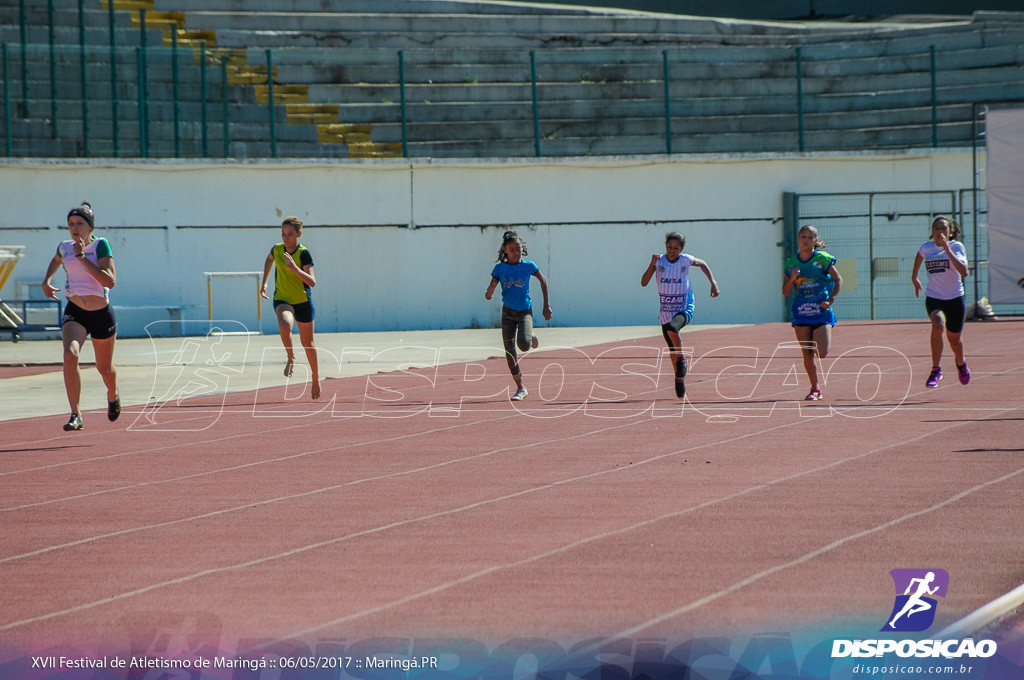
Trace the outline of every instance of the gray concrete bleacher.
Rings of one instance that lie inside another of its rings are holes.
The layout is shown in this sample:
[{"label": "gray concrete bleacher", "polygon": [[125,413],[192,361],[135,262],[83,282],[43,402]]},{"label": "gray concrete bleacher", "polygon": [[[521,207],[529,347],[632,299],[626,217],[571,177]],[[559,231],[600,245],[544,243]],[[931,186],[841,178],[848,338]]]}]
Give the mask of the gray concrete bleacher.
[{"label": "gray concrete bleacher", "polygon": [[155,0],[155,10],[172,11],[284,12],[291,13],[322,12],[327,11],[352,14],[363,13],[393,13],[474,15],[487,14],[528,14],[532,15],[553,14],[561,15],[605,13],[623,13],[613,8],[572,7],[564,5],[548,5],[536,2],[521,4],[506,2],[463,0],[387,0],[385,8],[379,0]]},{"label": "gray concrete bleacher", "polygon": [[[838,148],[835,137],[843,136],[844,149],[932,145],[929,45],[942,44],[935,57],[941,73],[937,93],[938,137],[941,143],[970,144],[971,102],[1004,98],[1008,91],[1023,92],[1019,75],[1019,34],[1007,32],[990,36],[949,26],[936,35],[883,36],[842,45],[844,57],[836,60],[834,43],[802,45],[806,148]],[[703,47],[674,47],[668,51],[672,61],[673,149],[691,151],[735,151],[794,150],[796,144],[794,47],[731,46],[710,50]],[[581,49],[544,51],[540,74],[542,148],[546,154],[576,146],[585,153],[631,147],[638,153],[655,153],[666,150],[661,71],[650,50],[615,51],[616,63],[601,63],[610,51]],[[406,66],[407,94],[409,105],[409,144],[425,155],[478,154],[497,133],[493,120],[504,121],[500,133],[517,141],[516,148],[532,148],[530,93],[521,76],[527,68],[521,52],[518,63],[479,65],[465,72],[480,84],[426,82],[417,69]],[[396,89],[372,84],[380,76],[353,68],[348,74],[357,85],[319,85],[311,87],[310,96],[333,101],[397,98]],[[350,111],[350,120],[376,120],[374,139],[396,141],[400,135],[394,107],[373,114],[364,107]],[[503,67],[510,82],[485,84],[485,79],[498,80]],[[484,101],[494,115],[481,119],[479,105]],[[377,74],[383,67],[361,53]],[[443,144],[435,142],[442,134],[448,139]],[[1009,44],[985,48],[981,44]],[[313,73],[308,80],[322,81]]]},{"label": "gray concrete bleacher", "polygon": [[[5,36],[11,36],[13,42],[20,41],[20,9],[17,3],[14,2],[0,6],[0,28]],[[49,22],[49,13],[46,4],[26,4],[27,27],[33,31],[48,30]],[[76,43],[79,18],[77,7],[65,6],[54,6],[54,21],[55,29],[62,29],[74,26]],[[107,11],[91,8],[83,13],[84,24],[88,29],[97,28],[108,29],[110,17]],[[131,28],[131,15],[121,12],[114,12],[115,28]]]},{"label": "gray concrete bleacher", "polygon": [[[190,35],[208,36],[207,137],[212,156],[222,155],[222,97],[229,97],[231,155],[244,158],[271,155],[266,53],[270,49],[274,70],[274,129],[278,156],[346,157],[400,154],[404,133],[410,157],[486,157],[544,155],[663,154],[667,148],[662,54],[669,58],[672,146],[675,153],[797,151],[797,53],[800,49],[804,149],[815,150],[930,147],[936,132],[939,145],[971,145],[973,104],[1024,98],[1024,13],[981,13],[955,20],[880,24],[755,22],[662,15],[618,10],[450,0],[392,0],[384,12],[374,0],[150,0],[154,23],[172,21],[182,40],[177,59],[179,105],[174,108],[167,28],[147,26],[147,90],[151,156],[173,155],[174,112],[181,118],[177,131],[186,156],[199,155],[200,65]],[[77,70],[78,14],[64,7],[60,14],[60,109],[73,112],[52,139],[43,121],[50,115],[48,56],[30,62],[30,101],[22,102],[11,122],[22,155],[76,155],[84,125],[73,114],[82,104]],[[91,0],[85,30],[96,60],[88,69],[90,154],[100,156],[112,148],[112,107],[109,101],[108,11]],[[138,9],[118,9],[115,33],[118,67],[126,78],[118,83],[118,126],[123,156],[140,147],[134,46],[141,44]],[[21,40],[16,9],[0,10],[0,38],[9,43]],[[29,14],[32,50],[48,40],[47,18],[37,10]],[[540,140],[534,138],[530,52],[536,61]],[[398,52],[404,55],[406,122],[402,126]],[[935,131],[932,127],[931,48],[937,65]],[[230,81],[222,83],[219,63],[231,59]]]}]

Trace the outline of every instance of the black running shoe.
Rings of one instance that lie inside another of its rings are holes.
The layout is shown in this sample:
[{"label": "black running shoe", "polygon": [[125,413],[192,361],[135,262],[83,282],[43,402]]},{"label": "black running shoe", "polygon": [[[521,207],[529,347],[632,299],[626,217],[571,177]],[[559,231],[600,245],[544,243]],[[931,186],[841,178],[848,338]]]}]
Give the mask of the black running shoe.
[{"label": "black running shoe", "polygon": [[66,431],[79,431],[84,429],[84,424],[79,414],[76,413],[71,415],[71,417],[67,423],[62,427]]},{"label": "black running shoe", "polygon": [[121,405],[119,395],[114,400],[108,402],[108,420],[112,422],[117,420],[121,412]]},{"label": "black running shoe", "polygon": [[676,396],[682,399],[685,395],[685,378],[687,371],[687,365],[685,357],[680,357],[676,364],[675,379],[674,383]]}]

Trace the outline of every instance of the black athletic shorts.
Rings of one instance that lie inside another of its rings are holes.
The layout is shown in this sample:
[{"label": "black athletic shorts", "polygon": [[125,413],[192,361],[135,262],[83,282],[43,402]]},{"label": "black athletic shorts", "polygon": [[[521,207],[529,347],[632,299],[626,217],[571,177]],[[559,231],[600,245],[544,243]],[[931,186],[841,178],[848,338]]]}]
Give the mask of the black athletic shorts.
[{"label": "black athletic shorts", "polygon": [[691,317],[685,312],[679,312],[672,317],[671,321],[662,325],[663,336],[671,349],[679,349],[674,346],[669,334],[673,330],[676,334],[691,321]]},{"label": "black athletic shorts", "polygon": [[945,317],[945,329],[951,333],[958,333],[962,331],[964,325],[966,313],[964,298],[962,296],[948,300],[941,300],[930,297],[926,297],[925,301],[926,307],[929,317],[936,311],[942,311]]},{"label": "black athletic shorts", "polygon": [[293,304],[278,300],[273,302],[275,310],[278,306],[285,305],[292,307],[296,321],[302,323],[310,323],[314,321],[315,315],[315,309],[311,301]]},{"label": "black athletic shorts", "polygon": [[116,320],[112,308],[109,304],[102,309],[93,311],[85,310],[71,302],[67,302],[61,321],[62,325],[70,321],[78,323],[85,328],[89,336],[96,340],[104,340],[116,335],[117,327]]}]

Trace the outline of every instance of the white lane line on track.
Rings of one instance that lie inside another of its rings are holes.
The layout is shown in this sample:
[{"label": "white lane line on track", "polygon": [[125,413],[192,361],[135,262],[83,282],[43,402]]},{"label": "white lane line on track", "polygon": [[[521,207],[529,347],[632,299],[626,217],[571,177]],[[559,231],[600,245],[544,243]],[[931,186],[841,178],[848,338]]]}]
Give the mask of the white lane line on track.
[{"label": "white lane line on track", "polygon": [[[343,483],[284,496],[277,497],[193,516],[144,525],[89,537],[16,555],[0,558],[0,564],[43,554],[57,550],[85,544],[98,540],[126,535],[140,531],[167,527],[285,501],[308,497],[366,483],[412,475],[520,449],[524,449],[587,437],[596,432],[591,432],[500,448],[411,469],[352,480]],[[631,426],[638,423],[620,423],[615,426],[596,431],[597,433],[606,432]],[[405,435],[385,440],[376,440],[370,443],[377,444],[410,437],[415,435]],[[305,452],[298,455],[307,455],[314,452]],[[333,451],[334,448],[319,451]],[[403,521],[416,521],[416,518]],[[243,467],[260,464],[253,463]]]},{"label": "white lane line on track", "polygon": [[885,530],[904,522],[941,509],[988,487],[1005,482],[1024,473],[1023,467],[1002,476],[982,483],[953,495],[942,501],[920,510],[914,511],[867,529],[839,539],[790,561],[763,570],[716,592],[647,620],[613,635],[612,637],[630,637],[653,626],[694,610],[784,570],[800,565],[848,543]]},{"label": "white lane line on track", "polygon": [[[460,423],[455,425],[428,430],[336,446],[308,450],[285,456],[267,459],[170,478],[127,485],[100,490],[88,493],[51,499],[0,509],[0,513],[9,512],[58,503],[82,499],[116,492],[125,491],[205,477],[217,474],[298,459],[307,456],[397,441],[473,425],[475,423]],[[189,444],[189,448],[235,438],[230,436],[196,444]],[[182,448],[181,444],[165,448]],[[292,428],[280,428],[278,431]]]},{"label": "white lane line on track", "polygon": [[[273,644],[282,640],[299,638],[326,628],[397,607],[441,592],[502,570],[527,565],[592,543],[647,527],[666,520],[673,519],[783,483],[862,459],[892,448],[931,437],[964,424],[956,423],[911,439],[876,448],[851,457],[753,486],[701,504],[579,540],[552,550],[502,565],[495,565],[382,605],[310,627],[268,642],[260,647]],[[691,604],[693,608],[734,591],[756,580],[809,559],[854,538],[847,537],[794,561],[751,577]],[[873,529],[876,531],[936,509],[986,487],[1024,473],[1024,467],[1016,471],[958,494],[940,504],[890,521]],[[800,424],[799,422],[772,428],[726,441],[710,443],[661,455],[644,461],[634,462],[634,466],[673,456],[719,445]],[[674,611],[618,634],[624,638],[679,613]]]},{"label": "white lane line on track", "polygon": [[[204,570],[90,602],[8,623],[0,626],[1,631],[84,611],[208,576],[233,572],[337,544],[363,536],[375,534],[395,528],[454,514],[576,482],[622,471],[629,468],[617,468],[593,473],[446,510],[387,524],[232,565]],[[757,485],[693,507],[636,523],[632,525],[579,540],[552,550],[510,563],[495,565],[466,576],[370,609],[289,634],[284,638],[301,636],[326,627],[395,607],[442,591],[501,570],[535,562],[613,536],[618,535],[671,518],[677,517],[781,483],[859,459],[897,445],[891,444],[856,456]],[[806,421],[798,421],[723,440],[657,455],[642,461],[634,462],[634,466],[653,462],[692,451],[715,447],[802,424]],[[928,437],[963,424],[958,423],[919,436],[912,441]],[[591,436],[603,431],[599,430],[571,437],[567,439]],[[602,430],[608,431],[630,426],[637,423],[627,423]],[[900,441],[901,446],[910,442]]]}]

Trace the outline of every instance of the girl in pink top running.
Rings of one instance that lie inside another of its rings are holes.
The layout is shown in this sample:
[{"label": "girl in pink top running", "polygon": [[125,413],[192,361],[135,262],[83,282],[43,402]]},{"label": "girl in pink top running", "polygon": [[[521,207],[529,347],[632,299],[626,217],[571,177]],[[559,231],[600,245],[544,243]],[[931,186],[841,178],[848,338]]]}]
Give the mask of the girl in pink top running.
[{"label": "girl in pink top running", "polygon": [[72,416],[64,426],[65,432],[82,430],[84,425],[80,410],[81,380],[79,361],[81,350],[87,337],[92,338],[96,366],[107,389],[107,417],[113,422],[120,416],[121,406],[117,385],[117,372],[112,360],[117,330],[116,320],[107,293],[116,285],[116,274],[113,255],[107,239],[94,236],[94,213],[88,201],[69,210],[67,218],[70,239],[61,242],[45,273],[42,284],[43,293],[49,298],[56,299],[58,290],[50,281],[62,265],[68,280],[64,289],[66,302],[61,321],[64,381]]}]

